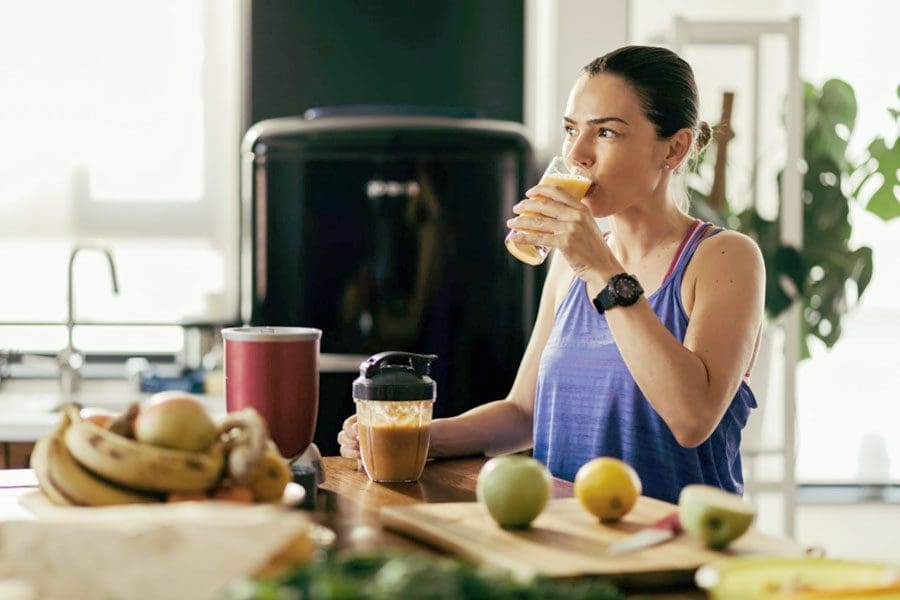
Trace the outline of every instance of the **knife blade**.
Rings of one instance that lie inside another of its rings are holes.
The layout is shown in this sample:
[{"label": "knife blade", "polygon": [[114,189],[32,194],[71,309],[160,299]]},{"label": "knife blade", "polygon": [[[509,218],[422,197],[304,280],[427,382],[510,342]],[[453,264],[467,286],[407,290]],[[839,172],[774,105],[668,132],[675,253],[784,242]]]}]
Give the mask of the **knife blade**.
[{"label": "knife blade", "polygon": [[672,539],[683,531],[678,516],[679,512],[675,511],[640,531],[629,536],[607,547],[607,555],[616,556],[637,551],[657,545]]}]

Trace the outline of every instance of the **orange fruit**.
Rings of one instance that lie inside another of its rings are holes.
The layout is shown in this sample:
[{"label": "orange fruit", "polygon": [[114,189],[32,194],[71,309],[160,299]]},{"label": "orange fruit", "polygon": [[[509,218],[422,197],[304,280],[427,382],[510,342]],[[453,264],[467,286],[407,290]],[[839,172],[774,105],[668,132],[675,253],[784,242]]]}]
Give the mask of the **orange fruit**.
[{"label": "orange fruit", "polygon": [[599,457],[588,462],[579,469],[574,480],[574,494],[587,511],[596,516],[603,522],[613,522],[619,520],[632,509],[642,491],[642,484],[636,471],[629,465],[621,460],[611,457]]},{"label": "orange fruit", "polygon": [[253,493],[248,486],[229,482],[223,482],[220,486],[214,489],[211,494],[211,498],[215,500],[243,503],[252,503],[254,500]]},{"label": "orange fruit", "polygon": [[169,492],[166,497],[166,502],[171,503],[185,502],[200,501],[204,501],[209,499],[208,495],[204,492]]},{"label": "orange fruit", "polygon": [[109,422],[113,420],[116,416],[114,413],[105,409],[93,407],[85,407],[80,410],[81,419],[88,421],[105,428]]}]

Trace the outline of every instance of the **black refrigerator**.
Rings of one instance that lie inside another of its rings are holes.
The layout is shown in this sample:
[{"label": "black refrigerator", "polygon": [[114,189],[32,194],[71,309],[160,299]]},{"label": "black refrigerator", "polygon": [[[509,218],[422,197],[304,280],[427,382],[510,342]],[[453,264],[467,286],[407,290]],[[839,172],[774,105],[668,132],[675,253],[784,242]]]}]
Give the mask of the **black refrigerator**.
[{"label": "black refrigerator", "polygon": [[503,244],[507,219],[526,188],[536,181],[531,148],[522,124],[475,118],[459,111],[394,107],[388,108],[357,107],[309,110],[305,116],[264,120],[249,128],[242,145],[241,291],[242,320],[252,325],[307,326],[321,328],[320,404],[315,441],[325,455],[337,453],[336,436],[344,419],[355,411],[350,390],[361,359],[386,349],[438,354],[431,373],[437,384],[436,417],[453,415],[479,404],[506,396],[512,382],[533,323],[545,270],[526,266],[508,254]]}]

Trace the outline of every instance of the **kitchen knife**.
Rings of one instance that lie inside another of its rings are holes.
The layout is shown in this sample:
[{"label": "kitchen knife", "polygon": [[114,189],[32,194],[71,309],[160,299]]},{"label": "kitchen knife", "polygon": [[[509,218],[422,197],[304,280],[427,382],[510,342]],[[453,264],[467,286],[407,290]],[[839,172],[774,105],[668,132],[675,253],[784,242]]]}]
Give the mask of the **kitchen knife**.
[{"label": "kitchen knife", "polygon": [[615,543],[608,547],[607,554],[614,556],[630,553],[656,545],[672,539],[683,531],[678,516],[679,512],[675,511],[644,529],[627,537],[620,541]]}]

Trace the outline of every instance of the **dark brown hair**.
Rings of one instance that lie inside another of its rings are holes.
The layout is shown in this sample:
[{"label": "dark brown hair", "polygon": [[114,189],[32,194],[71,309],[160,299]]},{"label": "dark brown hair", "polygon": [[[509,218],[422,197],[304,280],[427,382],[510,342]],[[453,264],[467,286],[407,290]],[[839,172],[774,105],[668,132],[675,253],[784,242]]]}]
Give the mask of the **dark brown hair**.
[{"label": "dark brown hair", "polygon": [[661,47],[643,46],[625,46],[599,57],[584,67],[583,71],[592,77],[601,73],[613,74],[622,77],[636,92],[642,104],[644,114],[654,125],[658,139],[669,138],[680,129],[687,128],[695,133],[696,152],[701,151],[709,142],[712,130],[705,121],[698,121],[698,93],[693,71],[689,64],[672,51]]}]

